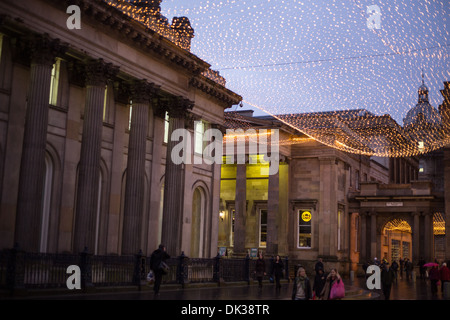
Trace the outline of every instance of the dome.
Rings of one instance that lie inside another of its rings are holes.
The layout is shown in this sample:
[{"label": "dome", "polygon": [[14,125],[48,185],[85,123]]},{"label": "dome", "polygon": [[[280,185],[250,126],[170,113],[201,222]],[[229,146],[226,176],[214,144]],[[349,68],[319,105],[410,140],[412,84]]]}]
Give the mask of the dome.
[{"label": "dome", "polygon": [[419,103],[413,108],[409,111],[404,119],[404,127],[415,123],[419,118],[423,117],[424,121],[432,125],[440,125],[441,121],[439,113],[436,109],[427,102],[422,102],[424,103]]}]

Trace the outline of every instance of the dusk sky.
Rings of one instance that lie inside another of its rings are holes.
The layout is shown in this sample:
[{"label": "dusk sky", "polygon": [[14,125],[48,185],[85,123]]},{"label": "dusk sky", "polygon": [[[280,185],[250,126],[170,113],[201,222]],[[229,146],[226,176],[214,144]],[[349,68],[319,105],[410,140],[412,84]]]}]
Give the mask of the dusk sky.
[{"label": "dusk sky", "polygon": [[[163,0],[161,13],[170,20],[175,16],[188,16],[195,31],[191,52],[209,63],[226,78],[228,88],[244,97],[244,110],[254,106],[271,114],[277,114],[354,109],[363,108],[379,115],[389,113],[401,125],[406,114],[417,102],[417,89],[421,84],[423,67],[426,84],[430,90],[430,103],[437,109],[443,99],[440,93],[444,81],[450,81],[450,44],[448,22],[450,14],[450,1],[446,0],[382,0],[325,0],[315,1],[301,0],[224,0],[220,1],[196,0]],[[377,6],[380,10],[380,16],[374,11],[367,13],[367,6]],[[373,24],[371,29],[368,25],[368,19]]]}]

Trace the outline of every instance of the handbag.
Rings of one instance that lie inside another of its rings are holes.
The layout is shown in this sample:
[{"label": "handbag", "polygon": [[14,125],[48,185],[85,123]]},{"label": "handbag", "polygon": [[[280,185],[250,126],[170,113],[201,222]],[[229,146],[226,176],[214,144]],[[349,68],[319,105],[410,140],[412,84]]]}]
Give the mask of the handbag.
[{"label": "handbag", "polygon": [[153,271],[150,270],[148,274],[147,275],[147,282],[150,283],[154,282],[155,278],[154,280],[154,275]]},{"label": "handbag", "polygon": [[158,268],[160,268],[158,269],[164,273],[162,274],[167,274],[169,271],[169,267],[165,262],[161,261],[161,263],[160,263]]},{"label": "handbag", "polygon": [[340,280],[333,283],[330,294],[330,298],[331,300],[336,299],[341,299],[345,297],[345,288],[344,284],[342,280]]}]

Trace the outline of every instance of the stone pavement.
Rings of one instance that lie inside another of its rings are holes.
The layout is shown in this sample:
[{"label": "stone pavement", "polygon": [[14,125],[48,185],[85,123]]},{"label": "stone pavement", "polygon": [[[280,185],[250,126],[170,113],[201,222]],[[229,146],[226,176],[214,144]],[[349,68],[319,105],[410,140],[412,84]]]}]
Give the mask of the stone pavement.
[{"label": "stone pavement", "polygon": [[[23,297],[9,298],[15,300],[129,300],[201,300],[205,301],[230,300],[238,301],[251,300],[291,300],[292,288],[293,283],[283,283],[281,289],[276,290],[274,285],[267,282],[265,282],[261,291],[255,281],[250,286],[245,283],[233,284],[227,284],[220,287],[214,284],[201,284],[188,286],[183,289],[178,285],[162,285],[159,296],[155,296],[151,286],[144,285],[141,291],[131,288],[127,291],[122,290],[118,291],[106,290],[98,290],[98,292],[88,293],[67,293],[43,295],[30,295]],[[415,281],[399,280],[397,284],[393,284],[390,300],[444,300],[440,287],[437,296],[432,295],[429,281],[418,279]],[[368,290],[365,284],[365,279],[361,278],[357,278],[352,284],[349,279],[344,279],[346,286],[346,296],[345,300],[385,300],[380,290]]]}]

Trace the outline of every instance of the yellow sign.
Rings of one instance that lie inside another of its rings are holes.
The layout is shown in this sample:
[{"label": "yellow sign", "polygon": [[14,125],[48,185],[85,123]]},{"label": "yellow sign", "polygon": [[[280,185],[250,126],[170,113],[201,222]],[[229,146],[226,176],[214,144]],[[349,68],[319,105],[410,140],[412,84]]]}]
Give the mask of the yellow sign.
[{"label": "yellow sign", "polygon": [[301,216],[303,221],[308,222],[311,220],[311,213],[309,211],[305,211],[301,214],[303,215]]}]

